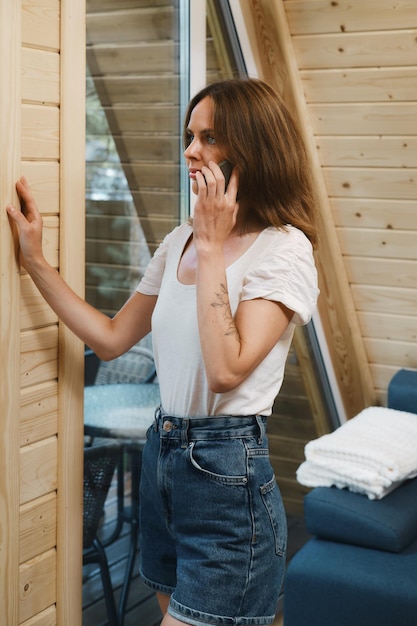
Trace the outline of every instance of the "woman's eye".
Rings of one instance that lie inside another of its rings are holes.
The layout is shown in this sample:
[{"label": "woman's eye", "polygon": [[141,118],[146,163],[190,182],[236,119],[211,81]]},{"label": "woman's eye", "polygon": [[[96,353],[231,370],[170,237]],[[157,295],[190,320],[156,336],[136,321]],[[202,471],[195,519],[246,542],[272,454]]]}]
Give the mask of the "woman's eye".
[{"label": "woman's eye", "polygon": [[207,143],[211,145],[214,145],[216,143],[215,139],[213,135],[207,135],[206,138]]},{"label": "woman's eye", "polygon": [[189,146],[193,140],[194,139],[194,135],[190,133],[187,133],[185,139],[186,146]]}]

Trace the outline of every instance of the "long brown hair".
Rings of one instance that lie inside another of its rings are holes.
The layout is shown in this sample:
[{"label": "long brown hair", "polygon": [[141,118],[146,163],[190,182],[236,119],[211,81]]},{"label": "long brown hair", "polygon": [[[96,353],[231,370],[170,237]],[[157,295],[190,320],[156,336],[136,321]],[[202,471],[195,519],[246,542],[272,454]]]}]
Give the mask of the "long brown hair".
[{"label": "long brown hair", "polygon": [[265,82],[255,79],[231,79],[210,84],[194,96],[189,103],[184,122],[183,144],[185,149],[188,143],[186,130],[194,107],[206,97],[211,97],[214,107],[214,132],[217,145],[239,172],[239,198],[262,225],[284,228],[288,224],[295,226],[304,232],[314,246],[317,242],[315,211],[311,183],[311,177],[304,143],[294,119],[279,94]]}]

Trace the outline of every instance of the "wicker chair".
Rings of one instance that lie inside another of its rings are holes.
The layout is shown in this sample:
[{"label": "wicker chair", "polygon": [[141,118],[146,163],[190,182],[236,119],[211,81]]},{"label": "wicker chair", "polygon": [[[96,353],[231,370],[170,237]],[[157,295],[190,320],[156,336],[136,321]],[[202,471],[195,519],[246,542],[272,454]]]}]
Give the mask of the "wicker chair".
[{"label": "wicker chair", "polygon": [[[131,383],[153,383],[156,378],[156,370],[152,351],[139,342],[127,352],[114,360],[107,362],[101,361],[93,351],[89,350],[85,351],[85,385],[105,385]],[[121,454],[117,464],[118,470],[118,485],[117,490],[118,510],[117,523],[112,534],[105,540],[104,547],[110,544],[118,538],[125,522],[131,525],[131,540],[136,546],[138,539],[138,499],[141,465],[142,445],[123,442],[122,451],[127,453],[130,458],[131,470],[133,475],[132,482],[132,490],[137,492],[137,498],[131,498],[131,506],[126,506],[125,499],[124,471],[125,455]],[[127,581],[123,586],[120,597],[118,611],[119,624],[123,625],[125,612],[135,561],[136,553],[131,553],[127,565]],[[85,445],[94,446],[94,441],[90,438],[85,438]]]},{"label": "wicker chair", "polygon": [[122,446],[117,441],[108,444],[84,448],[84,481],[83,504],[83,564],[95,563],[99,564],[109,622],[110,626],[115,626],[119,625],[106,553],[103,545],[97,536],[97,532],[103,515],[104,507],[113,476],[121,455]]},{"label": "wicker chair", "polygon": [[156,373],[153,354],[151,350],[137,343],[127,352],[114,360],[106,362],[100,360],[92,350],[86,350],[85,355],[86,385],[97,384],[132,383],[149,383],[155,381]]}]

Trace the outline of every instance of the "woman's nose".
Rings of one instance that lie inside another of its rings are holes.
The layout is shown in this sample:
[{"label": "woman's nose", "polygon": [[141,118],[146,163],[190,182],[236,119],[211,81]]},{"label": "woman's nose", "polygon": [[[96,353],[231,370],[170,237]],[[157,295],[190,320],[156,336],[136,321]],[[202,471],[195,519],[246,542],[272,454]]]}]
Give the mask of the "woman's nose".
[{"label": "woman's nose", "polygon": [[187,158],[192,158],[196,159],[199,153],[199,148],[198,143],[195,138],[190,141],[190,142],[184,151],[184,156]]}]

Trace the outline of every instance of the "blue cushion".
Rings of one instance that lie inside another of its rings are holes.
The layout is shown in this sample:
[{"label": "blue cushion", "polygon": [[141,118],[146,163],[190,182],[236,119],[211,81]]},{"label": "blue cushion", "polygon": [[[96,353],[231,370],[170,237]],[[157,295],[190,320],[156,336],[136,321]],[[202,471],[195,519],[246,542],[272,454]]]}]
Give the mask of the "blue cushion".
[{"label": "blue cushion", "polygon": [[388,387],[388,407],[398,410],[417,413],[417,370],[412,370],[400,369],[392,378]]},{"label": "blue cushion", "polygon": [[293,558],[289,564],[284,587],[284,626],[417,626],[417,602],[416,583],[417,561],[417,539],[400,554],[395,554],[313,538]]},{"label": "blue cushion", "polygon": [[417,478],[406,482],[381,500],[369,500],[367,496],[336,488],[320,487],[314,489],[304,498],[304,509],[307,530],[314,535],[335,541],[359,545],[391,552],[400,552],[417,537]]}]

